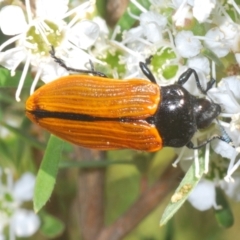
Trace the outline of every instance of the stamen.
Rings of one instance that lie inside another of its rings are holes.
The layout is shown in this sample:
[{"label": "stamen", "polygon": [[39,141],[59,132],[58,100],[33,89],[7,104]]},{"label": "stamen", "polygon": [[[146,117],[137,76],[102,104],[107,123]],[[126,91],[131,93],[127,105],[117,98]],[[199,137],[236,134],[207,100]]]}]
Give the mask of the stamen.
[{"label": "stamen", "polygon": [[115,46],[116,46],[125,51],[131,55],[132,55],[138,58],[139,60],[140,61],[141,61],[140,57],[141,58],[140,54],[139,54],[134,51],[133,51],[122,44],[121,43],[114,40],[109,42],[111,43]]},{"label": "stamen", "polygon": [[87,9],[95,5],[95,0],[91,0],[86,2],[85,2],[79,6],[75,8],[72,9],[66,13],[65,14],[62,18],[63,19],[69,17],[71,15],[76,13],[76,16],[69,22],[68,27],[71,28],[79,18],[79,12],[81,12],[86,13]]},{"label": "stamen", "polygon": [[[207,174],[209,170],[209,165],[210,151],[210,144],[206,144],[205,151],[205,158],[204,165],[205,163],[204,169],[204,173]],[[209,139],[209,134],[208,137]]]},{"label": "stamen", "polygon": [[111,37],[110,40],[114,40],[119,33],[121,33],[121,28],[118,24],[114,29]]},{"label": "stamen", "polygon": [[[240,165],[240,160],[239,158],[235,164],[234,163],[236,158],[231,157],[233,158],[230,159],[230,163],[228,167],[227,174],[224,179],[228,182],[229,181],[234,181],[234,178],[233,180],[232,175],[237,169]],[[238,153],[237,158],[239,155]]]},{"label": "stamen", "polygon": [[234,0],[228,0],[228,3],[232,4],[235,9],[238,13],[239,14],[240,14],[240,10],[238,6],[235,2]]},{"label": "stamen", "polygon": [[9,227],[9,240],[15,240],[16,239],[15,236],[15,228],[14,223],[15,222],[11,221]]},{"label": "stamen", "polygon": [[140,4],[135,0],[130,0],[130,2],[134,4],[139,10],[145,13],[146,11],[147,13],[147,9],[146,9]]},{"label": "stamen", "polygon": [[[216,65],[214,61],[211,61],[212,65],[211,63],[212,67],[212,76],[215,80],[216,78]],[[216,87],[216,82],[215,85]]]},{"label": "stamen", "polygon": [[9,39],[3,43],[0,47],[0,52],[7,46],[11,44],[16,41],[17,41],[21,38],[22,38],[25,33],[23,33],[18,35],[17,35]]},{"label": "stamen", "polygon": [[43,30],[41,25],[37,24],[35,26],[37,31],[39,31],[39,33],[46,44],[50,46],[51,45],[46,36],[44,30]]},{"label": "stamen", "polygon": [[41,28],[45,35],[49,33],[49,32],[52,33],[54,32],[53,29],[50,28],[45,22],[46,21],[39,21],[38,24],[39,27]]},{"label": "stamen", "polygon": [[[83,53],[89,56],[87,56],[88,60],[90,60],[96,63],[98,63],[102,65],[106,65],[104,66],[108,65],[104,62],[103,62],[100,60],[96,58],[92,55],[88,54],[90,53],[85,52]],[[71,48],[77,51],[83,51],[81,50],[72,43],[70,41],[69,44],[68,42],[69,46],[71,46]],[[68,51],[68,55],[70,54]],[[81,55],[81,54],[82,53],[78,54]]]},{"label": "stamen", "polygon": [[[194,149],[194,156],[195,170],[195,176],[196,178],[200,178],[200,168],[199,157],[199,153],[198,149]],[[194,145],[197,145],[197,142],[194,138],[193,143],[194,141]]]},{"label": "stamen", "polygon": [[32,13],[31,9],[30,2],[29,0],[25,0],[26,11],[27,13],[28,23],[31,23],[33,19],[32,18]]},{"label": "stamen", "polygon": [[178,163],[179,163],[183,155],[185,150],[186,150],[186,147],[182,147],[182,148],[178,157],[172,164],[172,166],[176,168]]},{"label": "stamen", "polygon": [[135,72],[130,75],[129,75],[123,78],[126,79],[130,79],[134,78],[138,76],[138,72],[135,71]]},{"label": "stamen", "polygon": [[231,118],[233,115],[234,114],[228,113],[221,113],[218,115],[224,118]]},{"label": "stamen", "polygon": [[130,17],[136,20],[139,20],[140,18],[140,17],[132,13],[130,8],[127,8],[127,11]]},{"label": "stamen", "polygon": [[222,208],[222,205],[217,205],[216,199],[214,199],[213,204],[214,209],[219,210],[223,209]]},{"label": "stamen", "polygon": [[230,123],[225,122],[220,120],[218,120],[221,126],[223,126],[225,128],[229,128],[230,127]]},{"label": "stamen", "polygon": [[35,88],[40,78],[41,72],[42,74],[42,69],[40,68],[39,67],[33,82],[31,86],[30,93],[31,96],[35,90]]},{"label": "stamen", "polygon": [[30,59],[31,59],[29,55],[26,60],[22,74],[19,82],[17,90],[15,94],[16,101],[20,102],[21,101],[20,96],[21,91],[26,77],[30,64]]}]

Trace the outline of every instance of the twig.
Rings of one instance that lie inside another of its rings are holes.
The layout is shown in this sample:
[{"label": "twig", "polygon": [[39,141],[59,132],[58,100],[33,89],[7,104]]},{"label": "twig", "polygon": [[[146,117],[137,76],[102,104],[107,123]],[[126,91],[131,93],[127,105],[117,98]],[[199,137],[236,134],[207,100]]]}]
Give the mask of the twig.
[{"label": "twig", "polygon": [[[86,169],[80,170],[78,183],[79,193],[79,201],[80,227],[80,231],[84,240],[95,240],[99,234],[99,233],[103,227],[104,221],[104,192],[105,168],[97,168],[95,169]],[[81,159],[85,160],[94,161],[100,161],[105,159],[105,152],[95,151],[93,150],[81,149],[80,153]]]},{"label": "twig", "polygon": [[153,209],[157,207],[166,196],[170,192],[177,187],[183,174],[183,172],[178,168],[173,168],[171,164],[165,171],[157,182],[150,188],[141,194],[134,204],[129,208],[127,212],[120,217],[117,221],[110,226],[103,229],[96,240],[120,240],[136,227]]}]

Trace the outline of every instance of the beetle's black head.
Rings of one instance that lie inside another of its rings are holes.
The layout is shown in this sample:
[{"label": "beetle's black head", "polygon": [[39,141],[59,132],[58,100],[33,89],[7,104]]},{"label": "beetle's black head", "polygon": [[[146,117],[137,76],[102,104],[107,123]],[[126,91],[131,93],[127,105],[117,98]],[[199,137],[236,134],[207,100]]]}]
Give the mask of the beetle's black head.
[{"label": "beetle's black head", "polygon": [[215,118],[220,114],[221,110],[221,109],[220,105],[209,101],[209,100],[201,98],[197,99],[194,105],[194,112],[197,128],[200,129],[208,127]]}]

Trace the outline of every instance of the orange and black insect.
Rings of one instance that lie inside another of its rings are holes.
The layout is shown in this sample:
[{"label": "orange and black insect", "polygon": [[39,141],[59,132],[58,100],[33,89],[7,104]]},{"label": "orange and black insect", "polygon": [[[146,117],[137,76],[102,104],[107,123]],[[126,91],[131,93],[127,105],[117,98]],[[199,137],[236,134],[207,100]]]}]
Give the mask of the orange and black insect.
[{"label": "orange and black insect", "polygon": [[[189,69],[181,75],[176,84],[161,87],[157,84],[153,75],[145,63],[140,62],[140,68],[149,80],[138,79],[120,80],[107,78],[104,74],[93,70],[76,70],[87,75],[73,75],[62,77],[52,82],[41,87],[30,96],[26,104],[26,114],[28,118],[53,134],[69,142],[88,148],[103,150],[120,149],[127,148],[146,151],[155,151],[159,150],[164,146],[179,147],[186,146],[190,148],[198,148],[206,144],[215,138],[218,138],[226,142],[232,141],[227,137],[215,135],[199,146],[193,146],[191,139],[198,129],[206,128],[221,113],[221,106],[204,98],[197,98],[189,93],[182,85],[194,74],[197,86],[200,91],[205,94],[213,85],[215,81],[210,79],[206,90],[203,90],[200,84],[197,73],[193,69]],[[56,62],[67,69],[75,71],[76,69],[68,68],[63,61],[55,56],[54,49],[51,53]]]}]

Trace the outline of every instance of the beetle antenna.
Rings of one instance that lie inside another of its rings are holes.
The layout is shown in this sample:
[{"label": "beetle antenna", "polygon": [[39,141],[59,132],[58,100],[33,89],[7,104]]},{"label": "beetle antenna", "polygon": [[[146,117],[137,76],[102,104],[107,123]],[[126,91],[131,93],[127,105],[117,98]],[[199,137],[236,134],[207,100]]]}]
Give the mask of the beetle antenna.
[{"label": "beetle antenna", "polygon": [[221,128],[222,132],[223,130],[223,135],[214,135],[201,144],[197,146],[196,145],[195,147],[191,141],[190,142],[186,144],[186,148],[187,147],[190,149],[199,149],[206,145],[215,139],[218,139],[222,141],[227,143],[234,148],[235,148],[235,146],[232,141],[231,139],[226,132],[224,128]]},{"label": "beetle antenna", "polygon": [[206,95],[209,90],[209,88],[210,90],[215,83],[217,81],[213,78],[211,78],[211,79],[207,84],[207,88],[205,90],[203,89],[201,84],[197,73],[194,69],[190,68],[185,71],[185,72],[181,74],[177,82],[178,84],[182,85],[187,82],[192,74],[194,75],[197,87],[202,93],[202,94]]},{"label": "beetle antenna", "polygon": [[92,63],[90,59],[89,61],[91,66],[91,70],[76,69],[74,68],[68,67],[62,59],[57,57],[55,54],[55,50],[53,46],[51,46],[51,50],[49,52],[51,56],[54,60],[57,63],[62,67],[66,69],[68,71],[77,72],[87,74],[92,74],[96,76],[104,77],[108,77],[103,73],[98,71],[95,71]]},{"label": "beetle antenna", "polygon": [[139,62],[139,66],[141,69],[144,75],[153,83],[157,84],[157,82],[154,76],[150,70],[147,66],[147,64],[143,62]]}]

